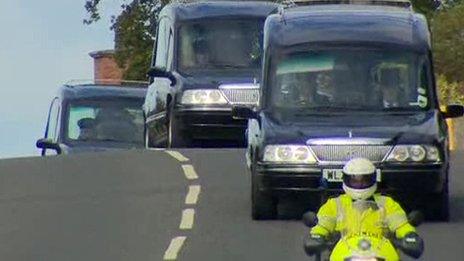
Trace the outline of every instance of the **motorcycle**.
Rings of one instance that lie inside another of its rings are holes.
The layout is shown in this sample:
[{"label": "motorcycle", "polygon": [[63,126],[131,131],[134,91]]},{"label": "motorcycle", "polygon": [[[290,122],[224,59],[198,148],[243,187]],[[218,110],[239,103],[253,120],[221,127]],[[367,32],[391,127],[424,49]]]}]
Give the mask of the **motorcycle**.
[{"label": "motorcycle", "polygon": [[[305,250],[308,255],[314,255],[316,261],[328,260],[333,261],[399,261],[399,256],[398,249],[408,255],[408,250],[401,241],[393,236],[381,236],[364,233],[345,235],[336,232],[322,243],[315,243],[307,238],[305,241]],[[303,215],[303,222],[307,227],[311,228],[317,225],[317,215],[313,212],[308,212]],[[408,216],[409,223],[416,227],[422,223],[423,219],[423,214],[417,211],[413,211]]]}]

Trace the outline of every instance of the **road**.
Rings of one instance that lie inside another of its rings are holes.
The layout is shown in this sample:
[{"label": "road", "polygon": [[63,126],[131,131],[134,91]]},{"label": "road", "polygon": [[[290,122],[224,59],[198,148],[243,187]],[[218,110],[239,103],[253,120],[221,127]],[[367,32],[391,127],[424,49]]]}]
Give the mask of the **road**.
[{"label": "road", "polygon": [[[295,212],[289,207],[282,207],[283,221],[252,221],[250,217],[249,178],[245,170],[243,150],[184,150],[171,155],[163,151],[136,151],[59,157],[0,160],[0,260],[159,260],[168,259],[187,260],[311,260],[305,256],[301,246],[306,229],[299,221],[286,219],[286,213]],[[457,153],[454,157],[451,178],[452,206],[452,221],[448,223],[427,223],[418,228],[426,241],[426,252],[421,260],[464,260],[464,254],[464,178],[461,174],[464,170],[463,153]]]}]

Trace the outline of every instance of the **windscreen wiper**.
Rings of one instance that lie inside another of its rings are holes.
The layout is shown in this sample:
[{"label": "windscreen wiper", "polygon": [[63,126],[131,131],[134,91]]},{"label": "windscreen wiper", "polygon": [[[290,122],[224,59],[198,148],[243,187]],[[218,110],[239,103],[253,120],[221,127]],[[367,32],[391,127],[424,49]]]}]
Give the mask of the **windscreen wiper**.
[{"label": "windscreen wiper", "polygon": [[330,114],[326,114],[326,113],[330,113],[333,115],[346,114],[346,112],[354,111],[359,112],[372,112],[372,109],[363,107],[353,107],[331,106],[318,106],[316,107],[312,107],[297,109],[296,113],[294,114],[297,116],[301,116],[318,115],[331,116]]},{"label": "windscreen wiper", "polygon": [[123,143],[127,143],[129,142],[125,141],[114,139],[109,138],[105,139],[98,139],[93,141],[100,142],[110,142]]},{"label": "windscreen wiper", "polygon": [[223,64],[214,64],[212,65],[219,68],[232,69],[245,69],[249,68],[248,66],[244,65],[239,65]]}]

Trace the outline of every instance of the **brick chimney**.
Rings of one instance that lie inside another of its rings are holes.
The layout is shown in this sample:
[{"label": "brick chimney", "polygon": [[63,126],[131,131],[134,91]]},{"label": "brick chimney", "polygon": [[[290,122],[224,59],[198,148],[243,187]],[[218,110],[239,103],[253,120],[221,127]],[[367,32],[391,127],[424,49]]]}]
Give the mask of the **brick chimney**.
[{"label": "brick chimney", "polygon": [[105,84],[121,84],[123,76],[123,70],[119,67],[114,58],[115,50],[103,50],[101,51],[96,51],[89,54],[94,60],[94,79],[96,83]]}]

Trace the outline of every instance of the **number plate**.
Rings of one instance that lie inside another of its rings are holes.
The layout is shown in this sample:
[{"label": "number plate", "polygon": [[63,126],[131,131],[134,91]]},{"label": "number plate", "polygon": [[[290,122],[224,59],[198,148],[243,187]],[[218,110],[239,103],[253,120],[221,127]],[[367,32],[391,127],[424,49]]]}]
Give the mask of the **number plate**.
[{"label": "number plate", "polygon": [[[327,180],[329,182],[343,182],[343,170],[341,169],[323,169],[323,178]],[[377,182],[381,182],[381,173],[380,169],[377,169]]]}]

